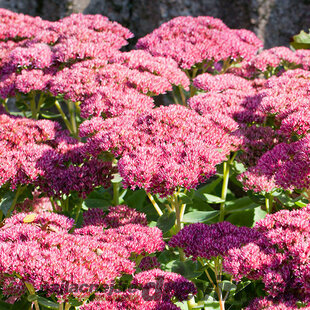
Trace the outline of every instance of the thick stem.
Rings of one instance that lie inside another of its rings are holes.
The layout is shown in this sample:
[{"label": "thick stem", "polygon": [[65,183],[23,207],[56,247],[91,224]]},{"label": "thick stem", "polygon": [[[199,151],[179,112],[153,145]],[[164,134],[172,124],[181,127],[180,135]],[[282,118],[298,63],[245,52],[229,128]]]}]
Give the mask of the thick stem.
[{"label": "thick stem", "polygon": [[159,215],[159,216],[163,215],[163,213],[158,205],[151,194],[147,192],[146,193],[149,199],[153,205],[155,209]]},{"label": "thick stem", "polygon": [[229,178],[230,166],[228,162],[224,162],[223,167],[224,170],[223,175],[223,183],[222,188],[221,199],[225,201],[221,203],[220,208],[220,213],[219,220],[220,222],[224,221],[225,213],[225,203],[227,194],[228,184]]},{"label": "thick stem", "polygon": [[37,110],[35,98],[35,93],[32,93],[31,96],[30,104],[31,114],[32,112],[32,117],[33,119],[37,119],[38,118],[37,115]]},{"label": "thick stem", "polygon": [[78,221],[79,216],[81,212],[82,205],[82,201],[83,200],[79,201],[76,215],[75,220],[75,226]]},{"label": "thick stem", "polygon": [[222,297],[222,293],[221,289],[219,285],[219,279],[221,279],[221,276],[219,272],[219,262],[217,257],[215,260],[215,269],[216,287],[216,291],[218,296],[220,307],[221,310],[225,310],[225,306],[224,304],[225,302]]},{"label": "thick stem", "polygon": [[181,94],[182,104],[185,106],[187,106],[186,99],[185,95],[181,86],[177,87],[179,88],[180,96]]},{"label": "thick stem", "polygon": [[173,99],[175,104],[180,104],[180,103],[174,90],[172,92]]},{"label": "thick stem", "polygon": [[119,205],[119,196],[120,182],[114,182],[112,183],[113,185],[113,204],[114,206]]},{"label": "thick stem", "polygon": [[71,101],[67,101],[68,110],[70,115],[70,121],[72,129],[76,137],[77,136],[78,136],[77,124],[76,119],[75,106],[73,102]]},{"label": "thick stem", "polygon": [[[36,293],[34,288],[32,284],[28,282],[25,282],[25,285],[31,295],[35,295]],[[37,300],[33,301],[33,303],[34,305],[36,310],[40,310],[40,308]]]},{"label": "thick stem", "polygon": [[273,198],[272,194],[267,194],[267,197],[265,199],[266,210],[268,214],[272,213],[273,199]]},{"label": "thick stem", "polygon": [[7,104],[8,100],[8,98],[7,98],[3,100],[3,105],[5,109],[6,112],[9,113],[9,109]]},{"label": "thick stem", "polygon": [[224,221],[225,213],[225,205],[228,187],[229,178],[230,174],[230,168],[237,154],[237,152],[235,152],[230,159],[223,163],[223,181],[222,188],[221,199],[224,200],[221,204],[220,207],[220,213],[219,220],[220,222]]},{"label": "thick stem", "polygon": [[57,309],[62,310],[64,309],[63,305],[64,307],[63,303],[60,303],[59,306],[60,307]]},{"label": "thick stem", "polygon": [[67,128],[72,135],[77,139],[79,138],[75,132],[74,131],[71,124],[68,119],[61,107],[60,102],[59,104],[58,100],[55,100],[55,105],[61,115],[62,118]]},{"label": "thick stem", "polygon": [[70,303],[66,302],[65,305],[65,310],[69,310],[71,306]]}]

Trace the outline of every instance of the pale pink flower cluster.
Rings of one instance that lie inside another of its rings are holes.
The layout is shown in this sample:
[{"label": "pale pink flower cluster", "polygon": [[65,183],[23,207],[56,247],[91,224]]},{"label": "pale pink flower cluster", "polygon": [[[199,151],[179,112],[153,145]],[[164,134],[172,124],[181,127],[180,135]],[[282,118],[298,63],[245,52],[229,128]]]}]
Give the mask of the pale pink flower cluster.
[{"label": "pale pink flower cluster", "polygon": [[207,16],[192,17],[190,16],[179,16],[163,24],[151,33],[138,40],[137,48],[146,50],[155,56],[160,56],[169,57],[175,60],[182,69],[190,69],[196,64],[209,61],[216,62],[227,60],[232,60],[239,61],[243,59],[250,60],[263,45],[261,41],[250,31],[243,29],[230,29],[219,19]]}]

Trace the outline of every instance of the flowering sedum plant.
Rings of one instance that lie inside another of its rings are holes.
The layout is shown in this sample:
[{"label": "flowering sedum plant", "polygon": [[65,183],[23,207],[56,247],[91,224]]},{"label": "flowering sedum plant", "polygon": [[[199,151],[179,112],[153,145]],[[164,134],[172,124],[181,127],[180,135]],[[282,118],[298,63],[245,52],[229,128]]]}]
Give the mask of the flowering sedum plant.
[{"label": "flowering sedum plant", "polygon": [[310,309],[309,233],[310,157],[310,100],[309,50],[278,47],[263,51],[263,45],[253,32],[243,29],[230,29],[221,20],[207,16],[174,18],[137,41],[135,49],[124,51],[124,47],[133,36],[128,29],[100,15],[75,14],[53,22],[0,9],[0,305],[1,309],[115,310],[270,309]]}]

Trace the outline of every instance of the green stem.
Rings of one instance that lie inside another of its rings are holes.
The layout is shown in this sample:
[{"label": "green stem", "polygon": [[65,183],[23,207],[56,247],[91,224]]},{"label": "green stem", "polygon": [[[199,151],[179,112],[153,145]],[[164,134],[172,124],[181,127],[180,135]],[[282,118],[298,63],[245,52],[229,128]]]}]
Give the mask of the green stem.
[{"label": "green stem", "polygon": [[53,211],[55,214],[57,212],[57,208],[55,207],[55,203],[53,197],[51,197],[49,198],[52,205]]},{"label": "green stem", "polygon": [[113,204],[114,206],[119,205],[119,196],[120,182],[116,182],[114,183],[113,181],[112,185],[113,183]]},{"label": "green stem", "polygon": [[175,104],[180,104],[178,99],[177,98],[175,91],[174,89],[172,92],[173,99]]},{"label": "green stem", "polygon": [[77,212],[75,219],[75,226],[78,221],[79,216],[81,212],[82,205],[82,201],[83,200],[79,201],[78,205]]},{"label": "green stem", "polygon": [[31,93],[30,107],[32,115],[33,120],[34,119],[37,119],[37,111],[35,97],[35,93]]},{"label": "green stem", "polygon": [[219,300],[220,308],[221,310],[225,310],[225,306],[224,304],[225,302],[222,297],[222,293],[221,289],[219,285],[219,282],[218,275],[220,275],[219,272],[219,265],[218,258],[216,258],[214,262],[215,264],[215,272],[216,286],[216,290]]},{"label": "green stem", "polygon": [[178,86],[182,101],[182,103],[185,107],[186,105],[187,107],[186,98],[184,94],[183,90],[181,86]]},{"label": "green stem", "polygon": [[65,310],[69,310],[71,306],[70,303],[66,302],[65,305]]},{"label": "green stem", "polygon": [[163,213],[158,205],[151,194],[147,192],[146,193],[149,199],[153,205],[155,209],[159,215],[159,216],[163,215]]},{"label": "green stem", "polygon": [[3,105],[7,113],[9,113],[8,104],[7,106],[8,98],[7,98],[3,100]]},{"label": "green stem", "polygon": [[75,106],[73,102],[71,101],[67,101],[68,110],[70,115],[70,121],[72,129],[75,135],[78,136],[77,129],[76,117],[75,110]]},{"label": "green stem", "polygon": [[59,306],[60,307],[57,309],[62,310],[65,309],[63,307],[63,303],[60,303]]},{"label": "green stem", "polygon": [[79,138],[74,131],[71,124],[68,119],[67,117],[63,111],[59,102],[57,101],[59,100],[55,100],[55,105],[61,115],[62,118],[66,126],[69,131],[74,137],[78,139]]},{"label": "green stem", "polygon": [[219,220],[220,222],[224,221],[225,213],[225,205],[228,187],[229,178],[230,174],[230,168],[235,158],[237,153],[235,152],[232,157],[223,164],[223,182],[222,186],[221,199],[224,200],[221,204],[220,207],[220,213]]},{"label": "green stem", "polygon": [[192,299],[191,297],[188,301],[187,299],[187,304],[188,310],[191,310],[196,306],[198,305],[195,303],[195,300],[193,296]]},{"label": "green stem", "polygon": [[228,162],[224,162],[223,167],[224,170],[223,175],[223,183],[222,188],[221,199],[225,201],[221,203],[220,208],[220,213],[219,220],[220,222],[224,221],[225,213],[225,205],[227,193],[229,177],[230,170],[230,166]]},{"label": "green stem", "polygon": [[25,190],[26,186],[23,186],[19,185],[17,189],[13,200],[9,210],[8,211],[6,217],[7,219],[10,216],[14,209],[16,204],[17,204],[18,197],[21,195],[24,190]]},{"label": "green stem", "polygon": [[[34,288],[32,284],[28,282],[26,282],[24,283],[26,287],[31,295],[35,295],[36,293]],[[33,301],[33,303],[35,307],[36,310],[40,310],[40,308],[37,300]]]},{"label": "green stem", "polygon": [[273,198],[272,194],[267,194],[267,197],[265,199],[266,210],[268,214],[272,213],[273,202]]}]

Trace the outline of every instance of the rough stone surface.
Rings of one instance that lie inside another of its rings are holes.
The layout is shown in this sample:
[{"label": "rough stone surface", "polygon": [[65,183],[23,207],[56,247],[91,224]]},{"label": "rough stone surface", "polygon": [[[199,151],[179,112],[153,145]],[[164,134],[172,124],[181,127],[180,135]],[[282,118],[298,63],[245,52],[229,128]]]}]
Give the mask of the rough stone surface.
[{"label": "rough stone surface", "polygon": [[281,45],[288,45],[291,37],[302,29],[307,30],[310,26],[310,0],[190,0],[47,0],[0,0],[0,7],[31,15],[39,15],[48,20],[56,20],[75,12],[82,12],[88,14],[103,14],[129,28],[138,38],[150,32],[164,22],[174,17],[181,15],[190,15],[195,16],[204,15],[208,15],[220,18],[231,28],[244,28],[252,30],[264,41],[266,48]]}]

